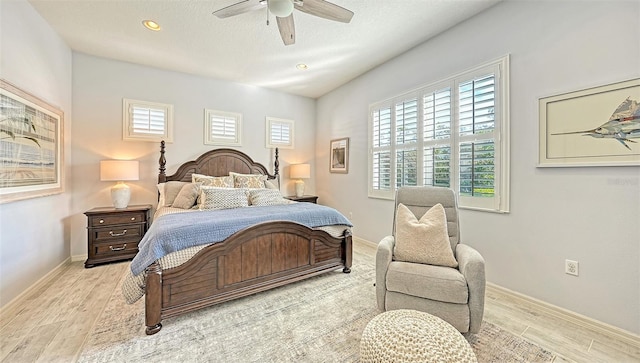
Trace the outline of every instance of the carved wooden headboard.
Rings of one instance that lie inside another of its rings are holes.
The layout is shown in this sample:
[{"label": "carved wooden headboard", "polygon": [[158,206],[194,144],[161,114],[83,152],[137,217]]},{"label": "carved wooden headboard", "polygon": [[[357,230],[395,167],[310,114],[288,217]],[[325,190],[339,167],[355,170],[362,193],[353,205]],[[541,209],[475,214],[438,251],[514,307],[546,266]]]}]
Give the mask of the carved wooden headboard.
[{"label": "carved wooden headboard", "polygon": [[279,186],[279,172],[278,149],[275,150],[274,175],[270,174],[265,166],[259,163],[254,162],[249,156],[237,150],[224,148],[211,150],[201,155],[195,160],[189,161],[182,164],[173,175],[166,175],[165,141],[161,141],[160,152],[158,183],[163,183],[169,181],[180,181],[191,182],[191,175],[194,173],[212,176],[228,176],[230,171],[243,174],[260,174],[267,175],[268,180],[276,180]]}]

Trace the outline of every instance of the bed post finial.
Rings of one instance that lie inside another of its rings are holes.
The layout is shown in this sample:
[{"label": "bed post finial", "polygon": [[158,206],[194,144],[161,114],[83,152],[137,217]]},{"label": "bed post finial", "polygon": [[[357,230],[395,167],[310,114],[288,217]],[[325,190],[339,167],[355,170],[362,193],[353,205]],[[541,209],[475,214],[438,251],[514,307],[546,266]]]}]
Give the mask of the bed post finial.
[{"label": "bed post finial", "polygon": [[163,139],[160,144],[160,149],[159,168],[158,183],[162,183],[166,181],[166,173],[165,175],[166,168],[165,149],[165,142]]},{"label": "bed post finial", "polygon": [[278,148],[275,148],[275,154],[274,171],[274,175],[279,177],[279,162],[278,158],[279,153]]}]

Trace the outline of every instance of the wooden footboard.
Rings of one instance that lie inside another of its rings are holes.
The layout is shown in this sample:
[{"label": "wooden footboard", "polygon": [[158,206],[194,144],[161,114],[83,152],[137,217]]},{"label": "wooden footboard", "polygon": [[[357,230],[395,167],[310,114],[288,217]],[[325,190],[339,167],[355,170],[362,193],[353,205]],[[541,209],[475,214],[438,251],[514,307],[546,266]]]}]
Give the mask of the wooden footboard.
[{"label": "wooden footboard", "polygon": [[163,271],[156,262],[147,268],[146,289],[145,293],[146,335],[156,334],[162,327],[162,319],[281,286],[342,267],[345,273],[349,273],[352,261],[352,238],[349,232],[341,238],[334,238],[325,232],[311,229],[293,222],[279,221],[259,224],[234,234],[223,242],[216,243],[203,249],[185,264]]}]

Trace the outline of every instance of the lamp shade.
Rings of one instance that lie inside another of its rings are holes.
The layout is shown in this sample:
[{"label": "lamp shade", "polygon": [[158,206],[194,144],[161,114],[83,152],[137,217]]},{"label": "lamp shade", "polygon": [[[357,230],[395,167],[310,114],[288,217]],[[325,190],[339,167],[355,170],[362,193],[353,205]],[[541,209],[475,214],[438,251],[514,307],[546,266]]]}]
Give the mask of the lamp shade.
[{"label": "lamp shade", "polygon": [[268,9],[274,16],[279,17],[288,17],[292,12],[294,8],[293,0],[268,0]]},{"label": "lamp shade", "polygon": [[100,162],[100,181],[122,181],[139,180],[139,162],[136,160],[104,160]]},{"label": "lamp shade", "polygon": [[310,178],[310,164],[296,164],[290,166],[290,178],[295,179],[303,179]]}]

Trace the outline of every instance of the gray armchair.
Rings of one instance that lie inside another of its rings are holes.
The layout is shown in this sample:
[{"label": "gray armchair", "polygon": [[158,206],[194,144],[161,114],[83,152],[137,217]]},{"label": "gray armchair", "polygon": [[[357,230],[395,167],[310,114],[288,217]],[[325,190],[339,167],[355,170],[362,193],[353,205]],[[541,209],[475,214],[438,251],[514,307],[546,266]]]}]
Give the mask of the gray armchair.
[{"label": "gray armchair", "polygon": [[427,312],[439,317],[452,325],[459,331],[477,333],[480,329],[483,317],[485,290],[485,275],[484,260],[478,252],[469,246],[459,243],[459,231],[458,210],[455,195],[451,189],[438,187],[402,187],[396,192],[395,210],[400,202],[408,207],[418,219],[433,206],[438,203],[442,204],[445,210],[450,244],[458,264],[456,268],[398,261],[394,259],[395,230],[396,226],[394,213],[393,235],[386,237],[378,244],[376,258],[376,295],[378,308],[382,310],[411,309]]}]

